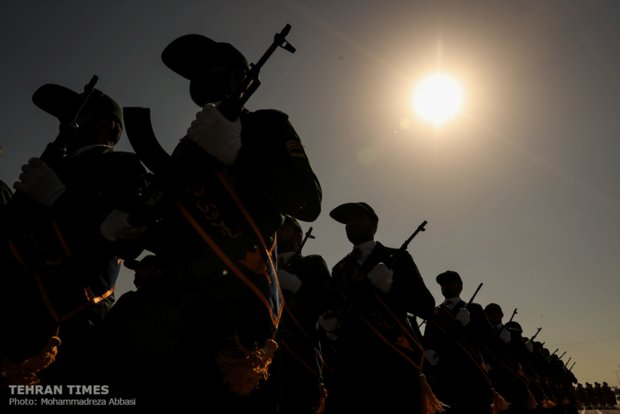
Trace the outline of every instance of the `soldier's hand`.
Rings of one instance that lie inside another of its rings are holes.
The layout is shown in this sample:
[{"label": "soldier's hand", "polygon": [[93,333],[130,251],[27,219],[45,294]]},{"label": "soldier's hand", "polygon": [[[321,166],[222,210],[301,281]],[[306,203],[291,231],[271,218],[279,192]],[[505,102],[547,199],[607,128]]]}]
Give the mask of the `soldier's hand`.
[{"label": "soldier's hand", "polygon": [[132,224],[129,219],[129,213],[119,210],[112,210],[104,220],[100,226],[100,232],[105,239],[112,242],[134,240],[144,234],[148,229],[148,227],[144,225],[137,226]]},{"label": "soldier's hand", "polygon": [[534,351],[534,347],[532,341],[528,340],[529,341],[525,342],[525,346],[529,354],[532,354]]},{"label": "soldier's hand", "polygon": [[191,124],[187,132],[187,137],[202,148],[208,153],[227,165],[232,165],[237,157],[241,147],[241,123],[239,117],[234,121],[228,120],[217,108],[215,104],[209,103],[204,106],[203,110],[196,114],[196,118]]},{"label": "soldier's hand", "polygon": [[426,349],[424,353],[424,357],[432,366],[436,366],[437,365],[439,361],[439,357],[434,349]]},{"label": "soldier's hand", "polygon": [[302,282],[297,275],[289,272],[283,269],[278,269],[278,278],[282,289],[295,293],[301,288]]},{"label": "soldier's hand", "polygon": [[58,176],[45,162],[38,158],[31,158],[28,162],[21,167],[22,172],[19,177],[19,181],[14,184],[14,188],[18,191],[22,192],[35,201],[49,207],[53,206],[60,196],[66,191],[66,187],[62,182]]},{"label": "soldier's hand", "polygon": [[373,285],[378,289],[387,294],[390,290],[393,282],[393,271],[387,267],[386,263],[380,262],[367,274],[368,278]]},{"label": "soldier's hand", "polygon": [[317,322],[316,327],[317,330],[322,330],[325,334],[325,336],[331,340],[336,340],[338,336],[337,331],[341,324],[340,320],[332,311],[327,311],[320,316]]},{"label": "soldier's hand", "polygon": [[502,327],[502,328],[499,333],[499,337],[503,342],[507,344],[510,343],[512,338],[511,337],[510,331],[507,329]]},{"label": "soldier's hand", "polygon": [[464,308],[460,308],[456,316],[456,319],[460,322],[462,326],[465,326],[469,324],[471,318],[470,317],[470,313],[467,309],[463,307]]}]

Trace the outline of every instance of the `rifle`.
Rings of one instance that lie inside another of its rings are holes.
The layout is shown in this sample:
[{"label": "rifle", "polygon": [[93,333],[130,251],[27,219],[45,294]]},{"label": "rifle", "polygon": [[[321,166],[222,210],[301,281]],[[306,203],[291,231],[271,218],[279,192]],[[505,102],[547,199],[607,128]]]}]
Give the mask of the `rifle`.
[{"label": "rifle", "polygon": [[296,259],[301,258],[301,254],[304,246],[306,243],[308,239],[313,239],[316,237],[311,234],[313,230],[313,227],[310,227],[306,232],[304,237],[302,241],[297,249],[294,253],[293,255],[286,265],[286,269],[290,267],[292,263],[296,262]]},{"label": "rifle", "polygon": [[403,243],[399,249],[400,250],[406,250],[408,246],[408,245],[417,234],[422,231],[425,231],[425,227],[428,221],[424,220],[416,229],[408,239]]},{"label": "rifle", "polygon": [[537,328],[537,332],[530,338],[530,341],[533,342],[534,340],[540,332],[542,329],[542,327],[538,327],[540,328]]},{"label": "rifle", "polygon": [[472,304],[475,297],[481,288],[483,284],[482,281],[478,286],[474,293],[470,299],[467,304],[468,306]]},{"label": "rifle", "polygon": [[303,248],[306,243],[308,239],[315,239],[315,235],[312,235],[313,227],[310,227],[306,232],[304,237],[297,250],[295,253],[296,256],[300,256]]},{"label": "rifle", "polygon": [[[81,100],[76,110],[71,119],[68,120],[62,119],[59,126],[59,133],[55,139],[47,145],[40,157],[45,162],[49,165],[53,165],[61,160],[66,155],[66,148],[75,135],[79,127],[77,123],[79,116],[94,92],[94,87],[99,78],[94,74],[90,81],[85,85]],[[36,95],[38,91],[34,93]]]},{"label": "rifle", "polygon": [[[55,139],[47,144],[40,156],[40,159],[53,168],[66,156],[66,151],[67,147],[76,134],[79,128],[77,122],[81,114],[83,109],[95,91],[94,86],[99,78],[94,74],[90,81],[85,85],[83,94],[76,110],[69,119],[60,119],[59,132]],[[45,84],[35,91],[32,98],[34,103],[38,106],[37,102],[45,100],[47,95],[53,95],[57,93],[60,87],[64,93],[65,88],[54,84]],[[18,210],[22,208],[24,203],[30,203],[24,195],[20,192],[16,192],[10,199],[10,204],[12,208]]]},{"label": "rifle", "polygon": [[558,358],[560,359],[565,355],[567,351],[564,351]]},{"label": "rifle", "polygon": [[513,312],[508,322],[511,322],[516,314],[517,314],[517,309],[516,307],[513,311]]},{"label": "rifle", "polygon": [[244,105],[247,101],[260,85],[260,81],[258,77],[261,69],[264,64],[279,46],[291,53],[295,53],[296,49],[285,39],[291,28],[290,24],[286,24],[281,32],[274,34],[274,40],[267,50],[256,64],[250,64],[250,70],[239,87],[230,95],[222,101],[218,108],[222,114],[232,121],[239,115]]},{"label": "rifle", "polygon": [[[152,128],[149,108],[137,107],[124,107],[123,109],[126,132],[131,145],[135,152],[149,170],[156,173],[167,168],[171,157],[163,148],[155,136]],[[217,109],[227,118],[233,120],[238,116],[244,105],[260,85],[258,76],[262,67],[277,48],[281,47],[289,52],[293,53],[297,50],[285,39],[291,28],[288,23],[281,32],[275,34],[273,42],[257,63],[251,65],[250,70],[239,87],[221,102]]]},{"label": "rifle", "polygon": [[387,261],[385,262],[388,267],[392,267],[394,261],[396,257],[400,253],[406,251],[409,244],[416,235],[421,231],[425,231],[425,227],[428,221],[424,220],[416,229],[405,241],[396,252],[392,253]]}]

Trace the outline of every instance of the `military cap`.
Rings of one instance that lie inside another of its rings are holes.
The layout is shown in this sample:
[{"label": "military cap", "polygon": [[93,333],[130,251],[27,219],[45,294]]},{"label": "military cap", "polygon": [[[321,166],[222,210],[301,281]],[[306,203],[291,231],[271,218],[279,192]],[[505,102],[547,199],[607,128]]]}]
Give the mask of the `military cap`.
[{"label": "military cap", "polygon": [[523,331],[521,325],[517,322],[513,321],[509,321],[504,325],[506,329],[520,333],[524,332]]},{"label": "military cap", "polygon": [[287,225],[292,227],[297,233],[303,233],[303,231],[301,226],[297,220],[293,217],[288,215],[285,215],[282,227],[287,226]]},{"label": "military cap", "polygon": [[217,42],[205,36],[197,34],[186,34],[172,41],[164,50],[161,57],[165,65],[172,70],[183,77],[191,81],[201,77],[204,69],[214,64],[223,63],[230,65],[237,66],[249,69],[249,65],[244,55],[229,43]]},{"label": "military cap", "polygon": [[329,213],[332,218],[341,223],[346,224],[350,214],[355,211],[360,211],[366,214],[374,221],[378,221],[378,217],[374,210],[371,206],[364,202],[350,202],[339,205],[335,208]]},{"label": "military cap", "polygon": [[[35,91],[32,97],[33,103],[42,110],[52,115],[64,123],[71,123],[84,99],[84,93],[78,93],[70,89],[60,85],[54,84],[44,84]],[[97,89],[94,89],[91,94],[81,112],[97,119],[105,119],[110,118],[115,120],[124,126],[122,109],[119,104],[110,97]]]},{"label": "military cap", "polygon": [[442,284],[451,281],[455,281],[461,283],[462,283],[462,279],[458,273],[454,271],[448,270],[438,275],[436,278],[437,283],[441,285]]},{"label": "military cap", "polygon": [[485,306],[484,310],[485,312],[490,311],[494,311],[498,312],[503,315],[503,312],[501,308],[498,304],[494,303],[489,303],[489,304]]}]

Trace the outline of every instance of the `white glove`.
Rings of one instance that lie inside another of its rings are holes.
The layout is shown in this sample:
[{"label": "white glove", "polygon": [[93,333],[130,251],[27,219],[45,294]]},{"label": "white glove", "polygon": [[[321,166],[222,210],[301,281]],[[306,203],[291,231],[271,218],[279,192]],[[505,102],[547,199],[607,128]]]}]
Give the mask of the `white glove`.
[{"label": "white glove", "polygon": [[469,312],[466,308],[462,307],[464,308],[460,308],[455,318],[460,322],[462,326],[465,326],[469,324],[470,320],[470,314]]},{"label": "white glove", "polygon": [[332,340],[336,340],[338,336],[335,332],[340,326],[340,322],[337,316],[335,316],[332,312],[328,311],[321,315],[318,320],[315,329],[319,329],[323,330],[328,338]]},{"label": "white glove", "polygon": [[434,349],[429,349],[425,350],[424,355],[425,359],[433,366],[437,365],[439,361],[439,357]]},{"label": "white glove", "polygon": [[375,287],[385,293],[387,293],[390,291],[393,281],[393,271],[386,266],[384,262],[379,262],[367,275],[368,278]]},{"label": "white glove", "polygon": [[14,184],[15,189],[22,192],[35,201],[51,208],[61,195],[66,191],[66,187],[62,182],[58,176],[45,162],[38,158],[31,158],[28,163],[21,166],[22,172],[19,177],[19,181]]},{"label": "white glove", "polygon": [[194,142],[210,154],[227,165],[232,165],[237,157],[241,147],[241,123],[239,117],[234,121],[229,121],[217,108],[215,104],[211,103],[207,103],[202,110],[196,114],[196,118],[191,124],[187,132],[188,138]]},{"label": "white glove", "polygon": [[499,333],[499,337],[503,342],[507,344],[511,342],[511,335],[507,328],[502,328]]},{"label": "white glove", "polygon": [[290,292],[297,293],[301,286],[302,282],[297,275],[289,272],[283,269],[278,269],[278,276],[281,288]]},{"label": "white glove", "polygon": [[104,238],[111,242],[118,241],[134,240],[143,234],[148,230],[146,225],[136,226],[132,225],[129,220],[129,213],[119,210],[112,210],[104,220],[100,226],[100,232]]},{"label": "white glove", "polygon": [[532,354],[534,350],[534,347],[532,342],[528,340],[525,344],[525,346],[527,350],[530,354]]},{"label": "white glove", "polygon": [[485,371],[485,372],[489,373],[493,368],[492,366],[485,361],[483,359],[482,363],[482,366]]}]

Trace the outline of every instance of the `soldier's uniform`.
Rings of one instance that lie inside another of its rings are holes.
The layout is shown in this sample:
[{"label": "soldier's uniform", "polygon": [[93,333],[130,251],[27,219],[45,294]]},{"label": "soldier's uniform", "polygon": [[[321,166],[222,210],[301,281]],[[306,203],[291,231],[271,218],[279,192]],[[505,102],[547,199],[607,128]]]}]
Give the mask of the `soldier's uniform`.
[{"label": "soldier's uniform", "polygon": [[[476,303],[466,303],[458,296],[462,288],[462,281],[459,274],[453,271],[447,271],[438,275],[436,279],[441,286],[445,301],[434,309],[434,314],[427,321],[424,333],[424,339],[427,350],[427,361],[426,368],[434,390],[441,401],[448,405],[447,413],[490,413],[495,396],[492,382],[488,374],[490,355],[484,348],[484,340],[494,334],[481,306]],[[443,290],[448,283],[456,284],[455,290],[449,294]]]},{"label": "soldier's uniform", "polygon": [[[98,122],[114,122],[118,138],[122,129],[122,113],[119,105],[107,96],[96,90],[82,110],[78,131],[68,147],[73,149],[65,157],[50,160],[52,169],[46,164],[39,165],[63,190],[50,207],[32,199],[29,193],[17,191],[8,206],[9,225],[2,243],[3,288],[9,293],[2,302],[2,326],[6,340],[2,341],[2,354],[15,364],[40,352],[52,336],[58,336],[62,342],[55,362],[46,370],[41,372],[40,378],[47,383],[84,383],[88,381],[86,374],[92,371],[94,328],[101,322],[114,300],[113,293],[121,262],[121,256],[137,255],[140,249],[130,244],[115,244],[105,239],[100,232],[100,226],[114,209],[129,209],[138,204],[147,181],[147,174],[139,159],[132,153],[112,151],[113,139],[111,145],[97,144]],[[62,86],[49,84],[38,89],[32,97],[36,105],[65,122],[68,113],[75,113],[82,96]],[[29,185],[37,179],[25,174],[34,164],[28,163],[21,177],[29,177]]]},{"label": "soldier's uniform", "polygon": [[527,376],[524,366],[527,351],[520,335],[513,327],[517,323],[512,321],[503,326],[500,318],[497,324],[497,313],[503,316],[503,312],[498,304],[490,303],[485,308],[485,312],[492,326],[495,335],[487,340],[485,344],[489,352],[489,363],[491,367],[489,375],[495,388],[510,404],[505,414],[518,413],[526,413],[534,409],[536,405],[536,400],[530,389],[530,381]]},{"label": "soldier's uniform", "polygon": [[327,408],[329,413],[362,412],[379,412],[394,413],[404,411],[418,414],[421,410],[420,379],[423,352],[420,341],[407,322],[407,313],[424,318],[428,318],[434,306],[434,299],[427,288],[411,255],[406,251],[387,247],[372,239],[378,219],[372,208],[365,203],[346,203],[332,210],[331,217],[346,225],[348,237],[352,226],[350,214],[363,213],[375,228],[366,240],[349,238],[356,248],[333,267],[332,277],[342,300],[337,311],[340,327],[333,333],[335,354],[333,361],[328,361],[334,370],[329,389]]},{"label": "soldier's uniform", "polygon": [[322,257],[316,254],[303,255],[299,249],[302,238],[302,230],[300,224],[288,215],[278,234],[278,275],[284,298],[285,306],[277,335],[277,340],[280,346],[275,355],[270,377],[266,384],[261,385],[263,402],[267,399],[267,406],[272,408],[272,412],[296,414],[309,414],[319,412],[325,405],[326,395],[328,391],[325,387],[323,372],[326,368],[323,359],[322,345],[316,327],[320,315],[333,308],[334,294],[330,271]]},{"label": "soldier's uniform", "polygon": [[[239,152],[229,164],[221,162],[186,135],[173,151],[169,170],[155,173],[155,179],[162,183],[164,197],[157,209],[158,220],[145,239],[145,247],[155,255],[160,266],[158,282],[123,297],[108,318],[115,358],[111,362],[124,372],[110,380],[129,395],[135,395],[147,406],[166,404],[190,407],[200,404],[226,405],[232,412],[240,397],[250,394],[267,373],[276,345],[274,339],[283,309],[281,295],[276,275],[275,236],[285,214],[307,221],[313,221],[320,213],[321,189],[297,135],[286,114],[273,110],[244,111],[240,114],[241,142]],[[176,72],[191,79],[190,88],[195,99],[198,80],[187,74],[193,59],[228,60],[231,50],[238,62],[240,53],[228,44],[225,57],[213,49],[215,42],[201,36],[181,37],[170,44],[162,56],[165,63]]]}]

